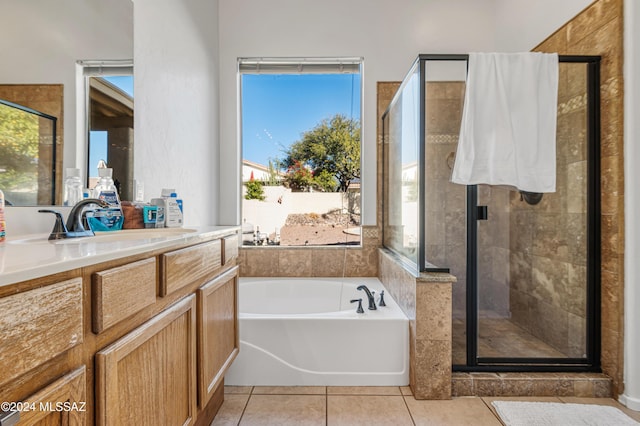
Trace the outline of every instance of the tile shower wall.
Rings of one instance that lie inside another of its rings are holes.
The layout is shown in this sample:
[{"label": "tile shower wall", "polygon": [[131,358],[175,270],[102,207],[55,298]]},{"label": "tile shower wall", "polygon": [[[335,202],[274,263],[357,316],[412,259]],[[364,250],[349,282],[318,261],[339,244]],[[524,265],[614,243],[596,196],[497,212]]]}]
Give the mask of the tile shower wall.
[{"label": "tile shower wall", "polygon": [[439,81],[426,84],[426,102],[425,115],[427,132],[426,141],[426,179],[428,187],[426,194],[426,256],[429,261],[437,266],[448,267],[457,280],[453,285],[453,318],[465,318],[466,278],[466,186],[450,183],[451,173],[458,141],[464,97],[465,84],[461,81]]},{"label": "tile shower wall", "polygon": [[[600,247],[602,260],[601,271],[601,305],[602,323],[601,327],[602,347],[601,361],[603,372],[613,378],[613,396],[623,392],[623,325],[624,285],[623,268],[624,246],[624,206],[623,143],[623,77],[622,72],[623,50],[623,0],[598,0],[536,47],[536,51],[570,54],[602,55],[600,88],[601,100],[601,240]],[[575,160],[573,167],[577,173],[581,165]]]},{"label": "tile shower wall", "polygon": [[518,193],[510,192],[510,217],[508,221],[510,233],[509,275],[510,289],[509,295],[512,321],[547,344],[569,357],[585,357],[587,250],[587,238],[586,229],[587,217],[586,188],[587,182],[586,85],[586,69],[585,65],[562,63],[560,67],[557,132],[557,172],[556,193],[544,194],[540,204],[530,205],[520,199]]}]

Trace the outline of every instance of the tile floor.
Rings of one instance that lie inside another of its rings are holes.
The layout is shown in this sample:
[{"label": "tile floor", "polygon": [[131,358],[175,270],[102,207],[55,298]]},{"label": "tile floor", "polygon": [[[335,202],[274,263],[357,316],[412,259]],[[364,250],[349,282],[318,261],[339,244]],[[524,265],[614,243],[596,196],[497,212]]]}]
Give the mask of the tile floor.
[{"label": "tile floor", "polygon": [[443,401],[419,401],[414,399],[409,387],[309,387],[225,386],[225,401],[211,426],[236,425],[247,426],[256,425],[293,426],[318,425],[343,425],[347,426],[368,425],[392,425],[396,426],[413,425],[472,425],[476,426],[493,425],[502,426],[491,405],[492,400],[517,400],[599,404],[615,406],[640,422],[640,413],[627,409],[613,399],[600,398],[550,397],[464,397]]}]

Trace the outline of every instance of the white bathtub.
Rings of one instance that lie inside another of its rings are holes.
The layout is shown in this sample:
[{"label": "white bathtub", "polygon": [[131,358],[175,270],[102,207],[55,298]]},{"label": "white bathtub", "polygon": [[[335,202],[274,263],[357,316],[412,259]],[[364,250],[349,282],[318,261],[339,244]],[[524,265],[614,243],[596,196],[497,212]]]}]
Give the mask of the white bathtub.
[{"label": "white bathtub", "polygon": [[[409,381],[409,320],[385,290],[386,306],[369,311],[365,292],[355,288],[362,284],[375,291],[376,304],[383,286],[377,278],[239,278],[239,319],[240,353],[225,376],[225,385],[248,385],[391,386],[407,385]],[[349,300],[361,298],[365,314],[356,313],[357,304]]]}]

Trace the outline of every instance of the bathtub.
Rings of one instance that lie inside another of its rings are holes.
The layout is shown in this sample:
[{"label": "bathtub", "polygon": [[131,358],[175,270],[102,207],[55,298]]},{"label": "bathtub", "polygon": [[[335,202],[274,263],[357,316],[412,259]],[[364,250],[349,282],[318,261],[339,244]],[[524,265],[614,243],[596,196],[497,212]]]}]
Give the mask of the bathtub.
[{"label": "bathtub", "polygon": [[[366,294],[355,289],[362,284],[375,291],[376,304],[384,285],[376,278],[239,278],[239,325],[240,353],[225,376],[225,385],[303,386],[403,386],[409,383],[409,320],[392,298],[385,290],[386,306],[369,311]],[[351,299],[363,299],[364,314],[356,313],[357,303],[350,303]]]}]

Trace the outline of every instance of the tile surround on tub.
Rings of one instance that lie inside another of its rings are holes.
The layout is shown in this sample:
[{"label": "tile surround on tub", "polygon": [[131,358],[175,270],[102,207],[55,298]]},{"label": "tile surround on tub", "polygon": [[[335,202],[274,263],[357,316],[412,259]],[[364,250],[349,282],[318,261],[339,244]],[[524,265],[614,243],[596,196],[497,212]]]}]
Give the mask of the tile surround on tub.
[{"label": "tile surround on tub", "polygon": [[362,226],[362,246],[288,247],[240,247],[240,275],[245,277],[260,276],[340,277],[376,277],[378,273],[378,254],[377,250],[381,243],[379,229],[375,226]]}]

